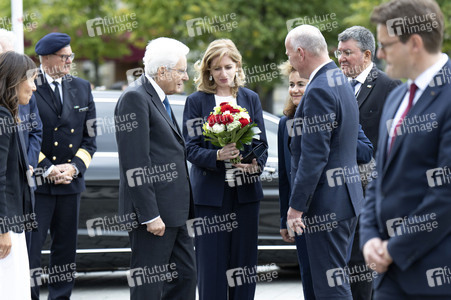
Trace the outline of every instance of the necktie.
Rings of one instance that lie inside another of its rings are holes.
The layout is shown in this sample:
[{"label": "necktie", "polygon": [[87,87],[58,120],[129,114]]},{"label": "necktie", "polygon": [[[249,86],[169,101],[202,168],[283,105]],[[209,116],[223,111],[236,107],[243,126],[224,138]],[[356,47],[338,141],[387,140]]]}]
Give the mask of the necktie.
[{"label": "necktie", "polygon": [[355,87],[359,82],[357,80],[353,79],[350,81],[350,82],[353,88],[355,88]]},{"label": "necktie", "polygon": [[56,102],[55,104],[59,115],[61,114],[62,110],[62,103],[59,88],[59,83],[57,81],[53,81],[53,83],[55,87],[54,94],[55,94]]},{"label": "necktie", "polygon": [[397,133],[403,122],[408,112],[409,112],[413,105],[413,100],[415,96],[415,94],[418,88],[413,82],[410,86],[409,95],[409,101],[407,106],[401,117],[398,121],[394,129],[392,137],[391,137],[389,149],[388,153],[390,153],[394,144],[394,142],[398,134]]},{"label": "necktie", "polygon": [[167,96],[166,96],[163,102],[164,105],[171,121],[173,121],[172,118],[171,109]]}]

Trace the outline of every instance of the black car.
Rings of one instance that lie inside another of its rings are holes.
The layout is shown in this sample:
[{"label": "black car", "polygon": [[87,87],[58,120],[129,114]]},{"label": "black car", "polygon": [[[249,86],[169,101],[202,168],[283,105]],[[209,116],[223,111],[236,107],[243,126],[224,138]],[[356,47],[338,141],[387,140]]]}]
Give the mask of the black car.
[{"label": "black car", "polygon": [[[81,199],[77,254],[77,271],[92,271],[111,270],[128,268],[130,261],[130,246],[126,228],[121,228],[118,224],[112,225],[118,212],[119,163],[115,136],[114,109],[121,92],[117,91],[93,91],[96,106],[97,116],[96,120],[97,130],[97,151],[85,175],[86,191],[82,193]],[[297,264],[295,246],[284,242],[279,233],[280,217],[278,199],[278,175],[277,134],[279,118],[264,111],[264,118],[269,148],[267,164],[261,177],[263,187],[264,197],[260,205],[259,236],[259,264],[267,264],[290,265]],[[170,103],[179,124],[180,129],[186,96],[178,95],[169,96]],[[43,254],[49,254],[49,243],[48,240],[44,247]],[[43,255],[43,263],[47,263],[48,255]],[[103,225],[100,227],[93,227],[94,222]],[[121,130],[132,130],[132,128],[122,128]]]}]

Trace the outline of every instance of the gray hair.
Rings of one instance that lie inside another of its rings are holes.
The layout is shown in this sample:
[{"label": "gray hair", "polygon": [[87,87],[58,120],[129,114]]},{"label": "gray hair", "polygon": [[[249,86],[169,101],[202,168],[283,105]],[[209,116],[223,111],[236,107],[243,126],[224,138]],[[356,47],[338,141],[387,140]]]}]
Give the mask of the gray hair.
[{"label": "gray hair", "polygon": [[9,31],[5,29],[1,28],[0,31],[0,53],[8,51],[14,51],[16,38],[13,32]]},{"label": "gray hair", "polygon": [[375,39],[373,34],[367,28],[360,26],[355,26],[348,28],[338,35],[338,41],[343,42],[347,41],[351,39],[355,40],[357,43],[357,47],[363,52],[367,50],[371,51],[371,57],[373,60],[375,53]]},{"label": "gray hair", "polygon": [[327,44],[324,37],[321,32],[317,27],[303,24],[291,30],[287,35],[287,39],[290,39],[293,50],[295,50],[300,47],[311,53],[316,56],[320,56],[327,53]]},{"label": "gray hair", "polygon": [[145,73],[149,76],[154,77],[157,73],[159,67],[163,67],[170,68],[174,67],[178,62],[182,56],[186,56],[190,49],[186,45],[181,42],[171,38],[162,37],[149,41],[146,50],[143,60],[145,68]]}]

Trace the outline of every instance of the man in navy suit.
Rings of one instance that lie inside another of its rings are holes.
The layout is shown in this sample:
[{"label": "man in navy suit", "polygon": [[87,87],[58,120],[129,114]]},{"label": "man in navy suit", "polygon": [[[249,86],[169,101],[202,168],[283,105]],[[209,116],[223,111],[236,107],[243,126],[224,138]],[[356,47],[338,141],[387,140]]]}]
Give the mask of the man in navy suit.
[{"label": "man in navy suit", "polygon": [[[350,81],[357,99],[359,108],[359,121],[362,126],[366,136],[368,137],[373,145],[375,154],[377,147],[379,122],[386,99],[388,95],[402,81],[390,79],[385,73],[378,69],[372,61],[374,57],[376,48],[374,35],[367,28],[360,26],[354,26],[347,29],[338,35],[338,48],[335,53],[343,73],[347,76]],[[349,262],[349,267],[359,266],[360,273],[363,279],[371,275],[372,270],[365,267],[365,262],[359,246],[359,224],[357,224],[352,250],[351,258]],[[372,291],[372,281],[364,279],[351,282],[351,288],[354,300],[360,300],[371,299]],[[361,176],[364,180],[364,187],[372,180],[376,170],[374,161],[368,164],[360,166]]]},{"label": "man in navy suit", "polygon": [[[35,212],[38,224],[38,231],[32,233],[30,251],[30,268],[34,276],[41,273],[41,251],[49,229],[51,234],[51,249],[49,271],[49,299],[69,299],[74,283],[75,263],[80,195],[85,189],[84,175],[96,150],[95,135],[95,128],[89,120],[95,120],[96,116],[95,107],[89,82],[69,75],[70,68],[74,55],[70,46],[70,37],[66,34],[53,32],[45,36],[36,44],[35,51],[40,57],[41,64],[36,83],[37,89],[34,94],[36,100],[43,126],[43,138],[41,150],[38,159],[38,165],[35,171],[37,189],[35,190],[36,200]],[[39,285],[35,284],[32,288],[32,299],[39,299]]]},{"label": "man in navy suit", "polygon": [[186,158],[185,142],[166,95],[183,92],[184,81],[188,80],[186,56],[190,49],[179,41],[167,38],[157,38],[148,44],[144,58],[145,73],[128,87],[118,100],[115,111],[115,122],[133,114],[138,125],[133,131],[116,131],[116,138],[118,146],[120,174],[119,199],[119,215],[135,215],[141,225],[128,233],[132,250],[130,272],[128,278],[132,300],[151,299],[180,299],[195,300],[196,278],[193,240],[188,235],[186,222],[192,215],[192,198]]},{"label": "man in navy suit", "polygon": [[302,25],[290,31],[285,40],[286,52],[292,65],[302,78],[309,78],[309,83],[304,94],[303,99],[296,111],[293,121],[294,132],[291,144],[292,191],[287,216],[288,225],[298,234],[305,233],[314,290],[317,299],[352,299],[348,278],[345,271],[350,243],[363,202],[363,196],[356,158],[357,140],[359,128],[357,102],[351,87],[343,74],[329,57],[325,40],[321,33],[315,26]]},{"label": "man in navy suit", "polygon": [[404,299],[451,299],[451,179],[450,175],[451,157],[451,79],[450,74],[451,62],[446,54],[441,53],[444,30],[444,17],[438,5],[434,0],[399,0],[382,4],[374,9],[371,19],[376,25],[379,44],[378,57],[387,61],[386,73],[393,78],[408,78],[407,82],[393,90],[387,100],[380,122],[378,152],[376,157],[378,177],[369,187],[361,220],[360,234],[364,257],[368,264],[372,264],[381,275],[376,278],[374,298],[379,300]]}]

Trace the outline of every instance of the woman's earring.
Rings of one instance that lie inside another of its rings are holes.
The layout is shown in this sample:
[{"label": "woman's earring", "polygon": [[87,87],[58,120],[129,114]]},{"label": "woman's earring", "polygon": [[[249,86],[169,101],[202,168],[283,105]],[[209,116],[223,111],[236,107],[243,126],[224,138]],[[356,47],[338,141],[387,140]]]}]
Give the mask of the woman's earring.
[{"label": "woman's earring", "polygon": [[213,79],[212,75],[210,75],[209,78],[210,81],[214,80]]}]

